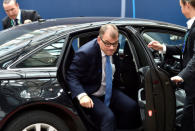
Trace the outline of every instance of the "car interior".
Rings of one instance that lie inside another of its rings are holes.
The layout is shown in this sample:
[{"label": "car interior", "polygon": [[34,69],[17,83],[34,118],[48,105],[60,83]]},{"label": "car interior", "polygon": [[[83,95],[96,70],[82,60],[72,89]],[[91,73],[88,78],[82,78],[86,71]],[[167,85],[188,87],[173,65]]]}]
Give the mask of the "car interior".
[{"label": "car interior", "polygon": [[[126,94],[136,101],[138,102],[137,98],[140,81],[140,80],[136,67],[135,60],[130,50],[130,47],[129,42],[124,34],[120,33],[119,37],[119,41],[120,47],[118,51],[120,59],[121,73],[121,85],[120,89]],[[66,67],[70,67],[69,66],[71,63],[71,59],[73,58],[75,50],[76,51],[80,47],[86,43],[92,40],[98,36],[98,32],[96,31],[93,32],[80,34],[76,36],[73,37],[70,42],[72,43],[69,49],[70,54],[69,52],[68,59],[69,61],[66,62]],[[79,113],[82,117],[80,118],[84,119],[84,121],[90,130],[90,127],[92,128],[96,128],[98,131],[98,127],[90,120],[90,116],[86,115],[82,108],[79,104],[77,100],[74,100],[75,107],[76,107]],[[142,128],[141,127],[138,129],[132,129],[132,131],[141,131]],[[130,80],[131,78],[131,82]]]},{"label": "car interior", "polygon": [[[121,85],[120,89],[129,96],[138,102],[140,106],[140,113],[141,117],[140,118],[143,122],[145,118],[145,103],[146,105],[145,97],[145,93],[143,87],[143,77],[140,73],[140,69],[143,69],[140,67],[147,67],[146,61],[142,58],[144,54],[142,53],[138,54],[135,52],[143,52],[135,49],[134,45],[135,46],[141,46],[137,44],[136,45],[133,37],[131,41],[126,35],[124,31],[120,31],[119,38],[119,44],[120,46],[118,51],[120,59],[121,73]],[[65,69],[65,73],[71,63],[71,61],[74,56],[74,52],[80,47],[89,41],[95,38],[97,38],[98,34],[98,31],[91,31],[86,33],[86,32],[78,34],[79,35],[74,35],[70,41],[70,46],[69,46],[67,51],[69,52],[67,58],[68,62],[67,60],[65,67],[68,67]],[[178,56],[173,57],[170,59],[164,58],[164,56],[153,50],[151,50],[152,55],[154,56],[154,60],[156,64],[160,66],[164,69],[170,71],[169,74],[173,75],[174,74],[180,70],[180,67],[178,66],[180,59],[178,59]],[[173,41],[173,43],[178,43],[184,39],[180,36],[168,34],[164,33],[144,32],[142,35],[145,40],[146,44],[154,40],[156,40],[160,41],[165,44],[164,39],[168,41]],[[183,89],[179,88],[176,88],[175,92],[176,96],[177,111],[175,112],[177,113],[176,118],[176,124],[179,128],[180,126],[180,121],[181,115],[183,108],[183,99],[185,96]],[[87,126],[89,130],[93,130],[95,127],[98,131],[98,127],[90,120],[90,116],[87,116],[80,105],[79,106],[78,100],[73,100],[76,108],[84,122]],[[132,131],[143,131],[143,124],[140,128],[136,129],[132,129]],[[70,95],[70,92],[67,88],[67,93],[68,91]],[[141,103],[139,103],[140,101],[141,99]]]}]

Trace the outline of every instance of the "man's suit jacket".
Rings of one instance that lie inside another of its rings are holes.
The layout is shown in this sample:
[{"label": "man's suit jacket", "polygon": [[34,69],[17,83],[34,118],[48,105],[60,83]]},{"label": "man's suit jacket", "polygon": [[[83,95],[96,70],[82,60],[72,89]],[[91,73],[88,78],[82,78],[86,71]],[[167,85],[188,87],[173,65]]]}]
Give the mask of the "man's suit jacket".
[{"label": "man's suit jacket", "polygon": [[[81,93],[86,93],[89,95],[95,92],[99,89],[101,85],[102,73],[102,59],[101,52],[98,42],[97,44],[97,39],[95,39],[89,42],[84,45],[76,52],[71,64],[67,72],[67,77],[66,75],[68,85],[71,91],[72,95],[73,99],[74,98]],[[113,56],[113,63],[115,64],[115,68],[116,70],[114,76],[113,84],[113,88],[115,88],[119,86],[119,59],[117,55],[119,53],[115,53]]]},{"label": "man's suit jacket", "polygon": [[[41,18],[40,16],[36,11],[32,10],[21,10],[21,23],[23,24],[25,20],[30,19],[32,21],[36,21]],[[11,19],[7,16],[2,20],[3,28],[4,29],[5,29],[9,28],[13,26],[11,23]]]},{"label": "man's suit jacket", "polygon": [[[189,33],[186,42],[183,54],[183,59],[182,63],[183,67],[182,71],[177,75],[181,77],[184,79],[184,88],[186,93],[189,98],[195,98],[195,21],[189,31]],[[165,54],[177,54],[181,53],[182,47],[182,45],[178,45],[180,46],[167,46],[167,53]]]}]

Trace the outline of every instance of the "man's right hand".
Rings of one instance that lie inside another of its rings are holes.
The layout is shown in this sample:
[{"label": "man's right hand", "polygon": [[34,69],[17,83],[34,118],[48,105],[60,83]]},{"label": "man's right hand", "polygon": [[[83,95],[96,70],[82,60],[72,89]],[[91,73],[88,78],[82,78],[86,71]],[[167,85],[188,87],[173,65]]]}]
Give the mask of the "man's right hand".
[{"label": "man's right hand", "polygon": [[85,107],[86,108],[93,108],[94,104],[91,98],[87,95],[83,96],[82,96],[79,101],[81,106]]},{"label": "man's right hand", "polygon": [[149,43],[148,46],[148,47],[158,51],[163,51],[163,45],[161,44],[157,41],[153,41]]}]

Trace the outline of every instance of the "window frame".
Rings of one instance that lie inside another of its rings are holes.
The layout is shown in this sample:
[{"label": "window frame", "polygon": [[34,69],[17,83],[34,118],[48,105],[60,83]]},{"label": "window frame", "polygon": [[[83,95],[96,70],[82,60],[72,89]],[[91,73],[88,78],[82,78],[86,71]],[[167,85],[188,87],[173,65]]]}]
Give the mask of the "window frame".
[{"label": "window frame", "polygon": [[[14,62],[7,67],[7,69],[32,69],[36,68],[34,69],[43,68],[53,68],[55,67],[56,69],[57,65],[57,64],[59,60],[61,54],[64,46],[65,43],[66,45],[66,41],[67,37],[66,35],[59,37],[46,42],[45,44],[40,44],[42,45],[38,46],[31,51],[30,51],[25,55],[20,57]],[[16,66],[22,62],[29,58],[33,55],[40,51],[48,46],[49,46],[55,42],[62,40],[60,39],[64,39],[64,42],[62,46],[61,51],[59,55],[58,59],[55,66],[49,67],[21,67],[17,68]]]}]

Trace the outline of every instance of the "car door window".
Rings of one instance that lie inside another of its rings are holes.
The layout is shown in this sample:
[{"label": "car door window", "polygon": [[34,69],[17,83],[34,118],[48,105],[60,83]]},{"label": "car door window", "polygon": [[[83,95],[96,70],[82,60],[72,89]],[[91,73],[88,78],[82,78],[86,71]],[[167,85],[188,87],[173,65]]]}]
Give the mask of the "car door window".
[{"label": "car door window", "polygon": [[16,65],[16,68],[25,68],[42,67],[55,67],[61,51],[64,43],[65,39],[62,39],[58,41],[53,43],[48,46],[47,46],[39,51],[35,53],[23,61]]},{"label": "car door window", "polygon": [[152,41],[159,41],[161,43],[171,45],[175,45],[182,44],[184,40],[184,37],[176,34],[164,32],[160,32],[150,31],[149,32],[145,32],[143,33],[143,37],[147,43],[151,42]]},{"label": "car door window", "polygon": [[74,51],[74,52],[78,50],[81,46],[90,41],[96,38],[97,38],[98,34],[98,32],[89,32],[91,33],[87,33],[81,34],[79,35],[74,37],[72,40],[72,44],[71,44]]},{"label": "car door window", "polygon": [[[146,42],[146,44],[150,43],[152,41],[158,41],[162,44],[169,45],[176,45],[183,44],[184,40],[184,33],[178,31],[174,31],[156,30],[147,30],[142,33],[142,35],[143,37]],[[169,72],[170,75],[172,76],[177,75],[181,68],[181,62],[180,64],[181,58],[182,60],[181,54],[174,55],[170,56],[162,55],[164,54],[159,54],[159,52],[150,50],[152,51],[152,55],[154,56],[154,60],[157,65],[158,65],[163,69],[164,69]]]},{"label": "car door window", "polygon": [[132,41],[127,39],[127,38],[124,34],[120,33],[119,36],[119,42],[120,46],[119,49],[120,67],[120,74],[121,86],[124,87],[123,90],[126,94],[136,101],[137,101],[137,96],[138,88],[140,83],[140,79],[137,70],[137,62],[135,60],[135,54],[133,54],[131,48],[133,48],[130,43]]}]

